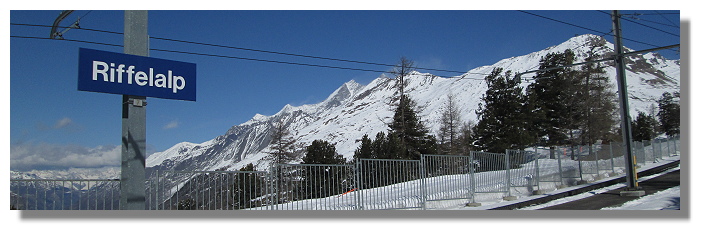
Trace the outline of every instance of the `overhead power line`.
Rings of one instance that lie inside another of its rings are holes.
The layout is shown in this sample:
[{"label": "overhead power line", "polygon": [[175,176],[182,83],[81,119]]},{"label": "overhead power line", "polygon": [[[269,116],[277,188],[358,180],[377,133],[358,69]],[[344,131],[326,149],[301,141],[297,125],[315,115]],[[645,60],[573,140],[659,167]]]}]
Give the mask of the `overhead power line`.
[{"label": "overhead power line", "polygon": [[[234,59],[251,61],[272,63],[293,65],[302,66],[336,69],[368,72],[387,73],[388,71],[370,69],[358,68],[335,66],[316,64],[303,63],[283,61],[251,58],[234,56],[204,53],[183,51],[166,49],[154,48],[150,48],[151,51],[158,51],[163,52],[184,54],[204,56],[222,58]],[[108,46],[121,47],[124,45],[97,42],[81,40],[69,39],[62,39],[58,41],[76,42]],[[21,36],[12,36],[11,34],[11,38],[33,39],[44,40],[52,40],[52,39],[43,37]],[[463,77],[460,79],[477,79],[475,78],[467,78]],[[454,77],[452,76],[445,76],[448,77]]]},{"label": "overhead power line", "polygon": [[[673,22],[669,19],[664,16],[666,14],[670,14],[668,13],[661,13],[658,11],[654,10],[655,14],[657,14],[663,18],[671,24],[672,26],[680,28],[679,27],[679,26]],[[672,13],[675,14],[681,14],[679,13]]]},{"label": "overhead power line", "polygon": [[[645,27],[659,31],[673,36],[680,37],[680,35],[675,34],[650,26],[628,19],[624,17],[618,16],[623,20],[640,25]],[[599,11],[599,10],[597,11],[611,16],[611,14],[603,11]],[[625,38],[623,37],[622,37],[623,39]]]},{"label": "overhead power line", "polygon": [[[369,62],[336,58],[317,56],[282,52],[258,49],[247,48],[200,42],[190,41],[184,40],[150,36],[150,39],[183,43],[198,45],[215,47],[255,52],[271,54],[290,56],[306,58],[325,60],[342,62],[362,64],[379,66],[392,67],[397,66],[393,64],[389,64],[373,62]],[[439,69],[432,68],[416,67],[417,70],[422,70],[455,73],[462,74],[469,73],[466,71],[459,71]],[[85,28],[78,28],[76,29],[98,32],[122,35],[123,33],[119,32]],[[45,25],[11,23],[10,25],[43,27],[52,27]],[[490,74],[481,74],[485,76]]]},{"label": "overhead power line", "polygon": [[[517,10],[520,12],[535,16],[549,20],[572,26],[575,27],[606,35],[614,36],[613,32],[604,32],[597,30],[578,25],[563,21],[540,15],[533,13],[521,10]],[[659,46],[652,44],[622,37],[620,37],[624,40],[646,45],[654,47],[659,47]]]}]

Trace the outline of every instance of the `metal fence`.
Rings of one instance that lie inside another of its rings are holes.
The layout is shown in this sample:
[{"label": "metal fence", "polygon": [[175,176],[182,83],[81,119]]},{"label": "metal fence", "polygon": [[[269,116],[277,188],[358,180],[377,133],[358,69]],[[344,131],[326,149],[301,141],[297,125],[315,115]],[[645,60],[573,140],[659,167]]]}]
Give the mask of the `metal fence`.
[{"label": "metal fence", "polygon": [[[156,210],[371,210],[405,209],[416,210],[453,208],[465,205],[476,206],[483,202],[495,202],[535,194],[540,194],[563,187],[576,185],[624,173],[623,146],[620,142],[587,146],[563,146],[517,150],[508,150],[504,153],[471,152],[468,156],[424,155],[419,160],[359,159],[352,164],[329,165],[319,164],[279,164],[266,171],[156,171],[147,182],[147,209]],[[11,179],[11,205],[13,209],[32,210],[110,210],[119,208],[119,180],[57,180]],[[664,157],[678,152],[679,139],[673,139],[638,142],[633,145],[637,165],[659,161]]]},{"label": "metal fence", "polygon": [[114,210],[119,208],[119,200],[120,196],[119,187],[119,179],[67,179],[63,180],[43,179],[11,179],[10,184],[10,190],[11,209],[26,210]]},{"label": "metal fence", "polygon": [[[271,177],[266,171],[173,171],[163,172],[157,171],[155,176],[149,182],[148,189],[147,208],[151,210],[234,210],[252,208],[260,208],[264,206],[274,204],[274,198]],[[182,179],[188,179],[184,182],[172,182],[162,175]]]}]

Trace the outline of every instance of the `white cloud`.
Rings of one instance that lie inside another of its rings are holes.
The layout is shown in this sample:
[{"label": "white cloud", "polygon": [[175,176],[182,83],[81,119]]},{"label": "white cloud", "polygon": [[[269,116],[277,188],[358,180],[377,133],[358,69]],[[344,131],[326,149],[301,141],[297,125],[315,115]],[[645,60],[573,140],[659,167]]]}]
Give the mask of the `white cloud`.
[{"label": "white cloud", "polygon": [[59,129],[67,126],[73,123],[72,119],[68,118],[69,117],[64,117],[64,118],[57,121],[54,126],[54,129]]},{"label": "white cloud", "polygon": [[179,122],[177,120],[173,120],[175,121],[172,121],[163,126],[162,129],[166,130],[171,129],[177,128],[179,126]]},{"label": "white cloud", "polygon": [[10,145],[10,166],[11,170],[16,170],[23,171],[35,169],[41,170],[50,169],[89,168],[94,168],[110,166],[120,166],[121,158],[121,146],[100,146],[93,148],[71,145],[58,145],[42,143],[38,144],[25,143],[23,144]]}]

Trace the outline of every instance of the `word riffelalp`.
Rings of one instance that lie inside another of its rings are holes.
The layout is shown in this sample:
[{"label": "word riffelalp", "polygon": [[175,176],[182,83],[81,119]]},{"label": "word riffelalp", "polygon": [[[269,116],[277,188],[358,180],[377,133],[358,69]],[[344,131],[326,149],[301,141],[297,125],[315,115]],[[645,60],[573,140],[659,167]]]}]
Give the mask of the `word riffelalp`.
[{"label": "word riffelalp", "polygon": [[117,66],[113,63],[106,63],[108,62],[94,60],[92,64],[92,81],[98,81],[100,76],[104,82],[119,83],[135,84],[139,86],[145,86],[169,89],[172,89],[173,94],[181,90],[186,86],[186,80],[181,76],[174,75],[171,70],[167,70],[166,74],[162,73],[155,74],[154,68],[149,68],[145,71],[139,70],[133,65],[118,64]]}]

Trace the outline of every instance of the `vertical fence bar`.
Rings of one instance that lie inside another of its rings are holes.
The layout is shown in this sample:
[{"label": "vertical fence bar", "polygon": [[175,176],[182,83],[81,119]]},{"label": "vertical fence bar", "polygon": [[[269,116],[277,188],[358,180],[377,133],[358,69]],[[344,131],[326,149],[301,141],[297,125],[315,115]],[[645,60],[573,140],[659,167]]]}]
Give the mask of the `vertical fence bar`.
[{"label": "vertical fence bar", "polygon": [[426,181],[427,177],[425,171],[425,155],[422,154],[420,160],[421,164],[418,164],[421,180],[421,199],[420,197],[421,202],[422,210],[426,210],[427,194],[427,183]]},{"label": "vertical fence bar", "polygon": [[505,150],[505,157],[504,155],[505,161],[506,179],[506,184],[507,196],[510,197],[511,197],[511,184],[510,165],[510,152],[509,150]]}]

